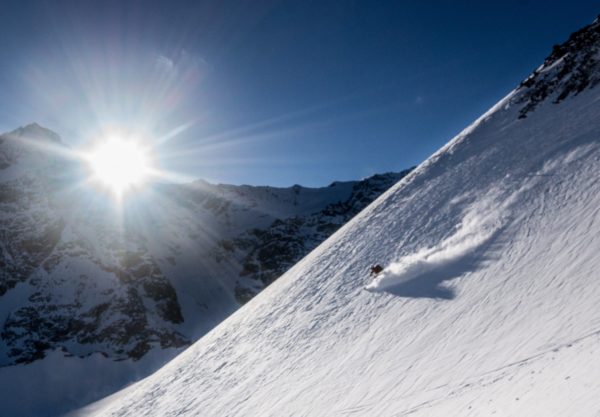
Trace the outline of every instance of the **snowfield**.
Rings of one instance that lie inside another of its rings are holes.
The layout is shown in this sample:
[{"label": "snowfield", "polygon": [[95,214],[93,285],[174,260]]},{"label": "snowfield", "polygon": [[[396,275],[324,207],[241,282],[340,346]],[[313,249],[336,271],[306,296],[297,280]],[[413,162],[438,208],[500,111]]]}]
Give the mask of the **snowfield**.
[{"label": "snowfield", "polygon": [[[522,89],[516,90],[411,173],[248,304],[153,375],[104,400],[70,415],[75,416],[278,416],[579,416],[600,416],[600,179],[600,88],[590,88],[555,105],[550,99],[540,102],[523,118],[519,118]],[[386,268],[370,283],[369,266],[377,262]]]}]

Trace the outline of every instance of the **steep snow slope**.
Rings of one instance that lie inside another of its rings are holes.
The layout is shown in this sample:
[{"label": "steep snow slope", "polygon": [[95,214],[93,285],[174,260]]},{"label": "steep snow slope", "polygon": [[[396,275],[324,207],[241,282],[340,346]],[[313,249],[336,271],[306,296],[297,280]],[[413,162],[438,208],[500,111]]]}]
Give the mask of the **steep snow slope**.
[{"label": "steep snow slope", "polygon": [[[370,206],[257,297],[158,372],[123,391],[74,415],[97,416],[449,416],[597,416],[600,412],[600,308],[599,258],[600,242],[600,90],[589,82],[579,89],[570,87],[575,78],[595,79],[599,66],[577,56],[597,57],[599,21],[577,33],[526,82]],[[372,262],[386,266],[384,272],[370,283],[367,274]]]}]

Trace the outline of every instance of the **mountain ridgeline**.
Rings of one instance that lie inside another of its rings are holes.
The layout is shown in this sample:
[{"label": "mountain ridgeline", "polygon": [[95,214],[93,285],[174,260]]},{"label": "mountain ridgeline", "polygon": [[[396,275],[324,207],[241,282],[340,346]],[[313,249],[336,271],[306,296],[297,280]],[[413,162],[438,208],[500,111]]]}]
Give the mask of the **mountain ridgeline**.
[{"label": "mountain ridgeline", "polygon": [[[242,303],[253,297],[258,291],[271,283],[367,206],[392,185],[411,171],[407,170],[399,173],[378,174],[361,181],[351,184],[351,191],[349,197],[329,204],[317,212],[275,220],[267,228],[253,228],[230,240],[224,240],[219,243],[225,252],[233,255],[243,267],[236,285],[236,298]],[[293,192],[299,196],[302,188],[294,185]],[[344,184],[334,183],[329,188],[342,187]]]}]

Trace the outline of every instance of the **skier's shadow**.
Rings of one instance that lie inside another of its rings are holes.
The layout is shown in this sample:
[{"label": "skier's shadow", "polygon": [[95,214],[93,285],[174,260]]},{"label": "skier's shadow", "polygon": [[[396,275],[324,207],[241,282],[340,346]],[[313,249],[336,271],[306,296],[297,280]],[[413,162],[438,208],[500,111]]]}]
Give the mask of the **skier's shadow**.
[{"label": "skier's shadow", "polygon": [[494,258],[494,247],[498,231],[487,242],[476,249],[468,253],[439,265],[435,268],[417,276],[407,281],[394,285],[383,290],[383,291],[400,297],[419,298],[427,298],[451,300],[457,296],[454,290],[443,285],[443,283],[460,277],[470,272],[476,271],[485,266],[488,262]]}]

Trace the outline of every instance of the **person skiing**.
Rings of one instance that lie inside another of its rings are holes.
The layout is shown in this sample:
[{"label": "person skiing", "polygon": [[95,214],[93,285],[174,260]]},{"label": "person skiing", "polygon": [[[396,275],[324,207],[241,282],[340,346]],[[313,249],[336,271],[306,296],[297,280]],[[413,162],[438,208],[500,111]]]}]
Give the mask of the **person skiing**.
[{"label": "person skiing", "polygon": [[383,271],[383,267],[381,265],[377,264],[373,265],[372,265],[370,269],[370,276],[373,277],[377,276],[379,273]]}]

